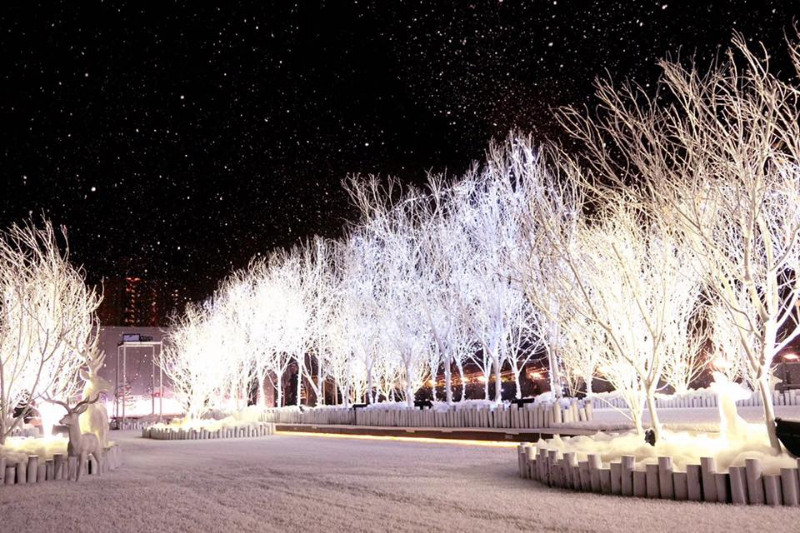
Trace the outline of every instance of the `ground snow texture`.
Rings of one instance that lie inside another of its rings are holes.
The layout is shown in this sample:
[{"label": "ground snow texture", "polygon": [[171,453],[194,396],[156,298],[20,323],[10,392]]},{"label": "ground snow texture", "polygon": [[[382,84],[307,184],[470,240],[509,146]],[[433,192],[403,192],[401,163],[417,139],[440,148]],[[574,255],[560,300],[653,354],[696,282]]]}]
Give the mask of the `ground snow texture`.
[{"label": "ground snow texture", "polygon": [[789,531],[800,519],[800,510],[643,500],[553,490],[518,477],[516,449],[478,447],[462,445],[282,435],[250,439],[199,441],[159,441],[139,438],[134,432],[112,432],[123,448],[124,465],[118,470],[100,477],[88,476],[80,482],[53,482],[24,486],[0,487],[0,532],[143,532],[150,531],[211,532],[292,531],[326,532],[421,531],[633,532],[720,531]]}]

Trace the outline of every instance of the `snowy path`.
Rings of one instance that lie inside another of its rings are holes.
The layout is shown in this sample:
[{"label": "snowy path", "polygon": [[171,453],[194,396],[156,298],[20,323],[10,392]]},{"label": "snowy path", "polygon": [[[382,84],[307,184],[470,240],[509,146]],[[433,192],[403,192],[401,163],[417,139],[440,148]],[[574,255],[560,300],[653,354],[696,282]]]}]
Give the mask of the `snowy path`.
[{"label": "snowy path", "polygon": [[436,443],[423,443],[284,435],[248,440],[214,441],[155,441],[140,439],[134,432],[112,434],[123,445],[125,463],[120,470],[99,478],[89,477],[79,484],[63,482],[17,487],[0,487],[0,532],[125,532],[174,531],[191,532],[310,531],[341,532],[372,531],[516,531],[600,532],[753,531],[786,531],[786,525],[799,523],[800,510],[757,508],[628,499],[551,490],[517,478],[515,450]]}]

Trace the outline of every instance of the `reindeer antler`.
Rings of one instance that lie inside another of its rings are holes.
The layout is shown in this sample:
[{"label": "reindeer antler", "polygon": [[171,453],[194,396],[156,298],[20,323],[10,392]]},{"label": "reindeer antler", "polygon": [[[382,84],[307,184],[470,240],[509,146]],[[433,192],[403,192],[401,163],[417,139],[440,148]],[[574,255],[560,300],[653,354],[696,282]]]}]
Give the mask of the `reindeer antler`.
[{"label": "reindeer antler", "polygon": [[97,372],[102,366],[105,359],[105,353],[101,351],[97,347],[97,343],[95,342],[90,346],[86,356],[84,358],[84,362],[91,372]]},{"label": "reindeer antler", "polygon": [[45,392],[43,396],[45,400],[51,403],[60,405],[65,408],[66,412],[70,412],[71,410],[69,406],[68,403],[53,399],[48,392]]},{"label": "reindeer antler", "polygon": [[93,400],[89,399],[85,399],[77,403],[74,407],[70,408],[68,403],[53,399],[49,394],[50,393],[46,393],[42,396],[46,399],[45,400],[51,403],[61,405],[69,413],[75,412],[80,408],[85,405],[90,405],[96,403],[100,398],[100,393],[97,394]]},{"label": "reindeer antler", "polygon": [[100,398],[100,393],[97,393],[93,401],[89,398],[83,400],[76,404],[73,410],[73,411],[77,411],[79,408],[85,405],[90,405],[96,403]]}]

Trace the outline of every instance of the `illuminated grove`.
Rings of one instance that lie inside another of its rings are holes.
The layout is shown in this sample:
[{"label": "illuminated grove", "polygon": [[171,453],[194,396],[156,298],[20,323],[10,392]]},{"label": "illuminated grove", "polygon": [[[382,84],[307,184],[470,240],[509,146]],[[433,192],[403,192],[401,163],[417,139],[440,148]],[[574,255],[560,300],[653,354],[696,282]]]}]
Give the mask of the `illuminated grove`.
[{"label": "illuminated grove", "polygon": [[[356,215],[337,239],[315,235],[292,246],[246,250],[253,259],[218,282],[211,296],[185,304],[162,329],[164,340],[132,342],[160,347],[135,368],[152,379],[146,416],[131,410],[119,354],[103,348],[98,312],[104,296],[102,283],[90,283],[69,246],[67,229],[34,212],[0,234],[0,506],[3,516],[27,505],[23,485],[41,484],[35,497],[70,483],[68,506],[76,506],[83,487],[98,501],[108,486],[126,484],[114,498],[151,505],[161,492],[172,494],[155,516],[169,530],[215,523],[215,511],[227,530],[251,530],[256,520],[238,505],[298,513],[293,491],[309,495],[309,517],[269,522],[275,530],[313,530],[313,517],[343,527],[361,476],[372,476],[376,509],[413,530],[432,526],[380,506],[385,498],[451,513],[455,529],[471,529],[469,503],[446,499],[460,491],[458,475],[500,502],[511,497],[515,527],[568,529],[563,514],[576,505],[585,524],[623,504],[638,513],[720,517],[719,504],[759,505],[746,512],[796,521],[794,510],[767,507],[800,507],[800,389],[792,383],[800,325],[800,53],[794,35],[785,48],[794,77],[774,71],[769,52],[739,35],[708,69],[683,58],[661,60],[657,87],[602,79],[596,83],[596,108],[566,107],[555,112],[566,142],[554,142],[517,127],[488,146],[484,159],[459,176],[431,173],[423,185],[377,175],[350,174],[341,184]],[[371,514],[351,530],[380,530]],[[533,500],[543,508],[541,522],[530,513]],[[335,504],[326,504],[325,485],[333,486]],[[656,504],[620,497],[670,500]],[[415,481],[403,486],[406,467]]]}]

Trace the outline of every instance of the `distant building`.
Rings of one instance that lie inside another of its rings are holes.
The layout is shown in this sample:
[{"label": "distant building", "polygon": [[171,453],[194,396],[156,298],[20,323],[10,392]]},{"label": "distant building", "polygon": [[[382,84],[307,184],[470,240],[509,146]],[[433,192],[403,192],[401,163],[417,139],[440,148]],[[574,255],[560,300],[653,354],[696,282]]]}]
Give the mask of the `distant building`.
[{"label": "distant building", "polygon": [[104,279],[103,290],[104,297],[98,312],[98,316],[101,324],[107,326],[146,327],[156,327],[167,324],[171,315],[182,308],[184,302],[180,289],[163,280],[150,280],[138,276],[130,275],[125,277]]}]

